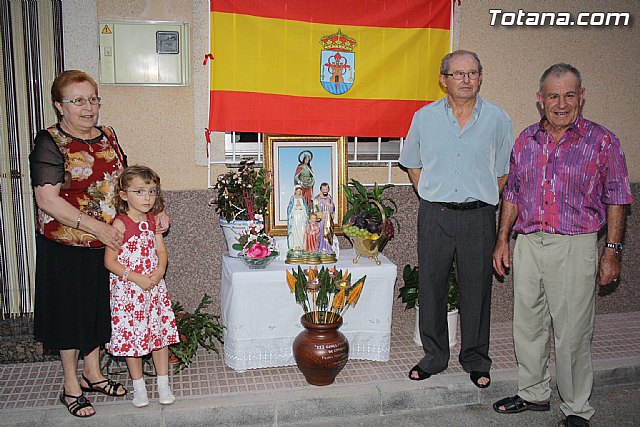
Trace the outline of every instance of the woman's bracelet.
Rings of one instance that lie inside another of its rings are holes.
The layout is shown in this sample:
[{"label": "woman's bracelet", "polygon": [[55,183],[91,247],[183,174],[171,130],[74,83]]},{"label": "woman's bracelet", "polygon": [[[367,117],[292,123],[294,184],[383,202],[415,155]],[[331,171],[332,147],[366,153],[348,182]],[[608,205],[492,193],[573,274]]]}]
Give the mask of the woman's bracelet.
[{"label": "woman's bracelet", "polygon": [[131,272],[129,268],[126,268],[123,274],[123,279],[126,280],[127,280],[130,273]]},{"label": "woman's bracelet", "polygon": [[75,229],[79,229],[82,216],[83,216],[83,212],[81,210],[77,218],[76,223]]}]

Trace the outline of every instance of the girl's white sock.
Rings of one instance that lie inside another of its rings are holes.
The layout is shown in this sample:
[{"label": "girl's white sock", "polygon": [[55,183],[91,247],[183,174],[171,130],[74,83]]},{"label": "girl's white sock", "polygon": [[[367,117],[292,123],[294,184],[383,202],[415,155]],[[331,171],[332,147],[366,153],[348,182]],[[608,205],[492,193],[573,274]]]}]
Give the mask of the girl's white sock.
[{"label": "girl's white sock", "polygon": [[133,380],[133,385],[134,389],[133,396],[133,400],[132,402],[134,406],[138,408],[143,407],[149,405],[149,400],[147,394],[146,385],[143,377],[137,380]]},{"label": "girl's white sock", "polygon": [[169,379],[167,374],[163,376],[157,376],[157,382],[159,398],[159,403],[165,405],[171,404],[175,402],[175,397],[172,392],[171,388],[169,384]]}]

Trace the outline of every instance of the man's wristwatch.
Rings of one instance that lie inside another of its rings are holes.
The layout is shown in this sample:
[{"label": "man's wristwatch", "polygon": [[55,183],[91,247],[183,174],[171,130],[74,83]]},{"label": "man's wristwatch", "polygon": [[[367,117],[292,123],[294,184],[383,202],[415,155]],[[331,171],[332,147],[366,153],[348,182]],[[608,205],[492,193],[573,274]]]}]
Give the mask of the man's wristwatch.
[{"label": "man's wristwatch", "polygon": [[620,243],[611,243],[607,242],[605,247],[613,250],[618,254],[621,254],[622,250],[622,244]]}]

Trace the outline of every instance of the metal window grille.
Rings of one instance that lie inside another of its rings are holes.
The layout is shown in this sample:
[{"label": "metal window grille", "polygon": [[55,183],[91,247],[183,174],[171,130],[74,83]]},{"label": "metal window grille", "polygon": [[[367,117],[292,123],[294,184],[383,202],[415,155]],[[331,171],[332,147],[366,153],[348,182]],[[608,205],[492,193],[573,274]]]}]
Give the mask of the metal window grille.
[{"label": "metal window grille", "polygon": [[[399,139],[378,137],[348,137],[347,147],[348,163],[350,167],[385,167],[387,171],[387,183],[392,183],[392,168],[397,165],[400,152],[404,143],[404,137]],[[263,162],[263,142],[261,133],[231,132],[226,132],[224,140],[224,160],[215,161],[210,158],[208,162],[209,172],[209,189],[213,186],[211,171],[211,166],[223,164],[229,166],[237,165],[242,158],[249,157],[255,159],[258,164]]]}]

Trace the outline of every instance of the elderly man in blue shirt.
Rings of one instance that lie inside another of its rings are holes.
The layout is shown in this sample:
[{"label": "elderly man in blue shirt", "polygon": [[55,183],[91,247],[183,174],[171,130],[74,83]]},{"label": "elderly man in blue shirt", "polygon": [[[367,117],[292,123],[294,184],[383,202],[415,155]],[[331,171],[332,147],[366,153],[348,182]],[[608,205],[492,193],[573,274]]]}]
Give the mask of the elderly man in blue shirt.
[{"label": "elderly man in blue shirt", "polygon": [[459,290],[461,336],[460,364],[478,388],[489,387],[491,360],[489,356],[490,314],[492,279],[492,253],[496,236],[496,208],[509,171],[509,160],[514,141],[511,119],[500,107],[481,98],[478,94],[482,81],[482,68],[478,55],[470,51],[458,50],[447,55],[442,59],[439,82],[447,92],[447,96],[420,109],[414,115],[399,161],[407,170],[409,178],[420,199],[418,218],[418,239],[420,322],[421,338],[425,355],[409,373],[410,380],[423,380],[446,369],[450,356],[447,328],[447,309],[448,275],[455,260]]}]

